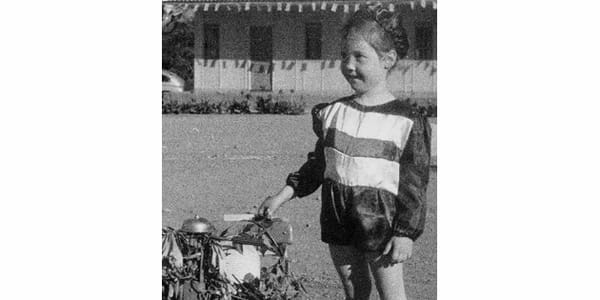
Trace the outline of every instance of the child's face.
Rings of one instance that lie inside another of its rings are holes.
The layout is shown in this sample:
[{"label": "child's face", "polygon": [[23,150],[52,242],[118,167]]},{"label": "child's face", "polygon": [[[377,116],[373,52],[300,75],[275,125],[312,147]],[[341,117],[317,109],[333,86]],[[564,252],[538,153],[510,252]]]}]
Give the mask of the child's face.
[{"label": "child's face", "polygon": [[342,57],[341,70],[344,76],[351,86],[357,93],[362,94],[385,82],[387,75],[387,70],[384,62],[379,56],[376,51],[360,34],[350,33],[345,40],[342,41],[342,49],[341,53]]}]

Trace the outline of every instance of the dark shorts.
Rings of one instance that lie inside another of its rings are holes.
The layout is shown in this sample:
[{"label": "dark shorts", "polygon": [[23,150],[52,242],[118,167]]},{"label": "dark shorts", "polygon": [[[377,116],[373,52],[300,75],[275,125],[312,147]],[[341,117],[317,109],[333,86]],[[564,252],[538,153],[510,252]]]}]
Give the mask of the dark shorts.
[{"label": "dark shorts", "polygon": [[321,238],[323,242],[338,245],[351,245],[363,251],[382,251],[393,234],[392,226],[396,208],[396,196],[386,191],[368,187],[348,187],[332,181],[326,181],[322,187],[322,208],[320,217],[321,229]]}]

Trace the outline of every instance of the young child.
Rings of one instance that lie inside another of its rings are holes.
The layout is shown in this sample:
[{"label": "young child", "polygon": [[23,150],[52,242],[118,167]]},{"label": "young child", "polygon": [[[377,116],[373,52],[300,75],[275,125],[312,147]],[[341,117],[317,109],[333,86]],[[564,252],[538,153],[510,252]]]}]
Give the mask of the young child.
[{"label": "young child", "polygon": [[423,232],[426,210],[426,190],[429,173],[430,147],[430,131],[427,121],[406,102],[394,98],[386,84],[386,78],[398,60],[407,54],[408,40],[399,15],[377,5],[356,11],[342,30],[342,58],[341,71],[356,94],[330,103],[317,105],[312,111],[314,131],[318,138],[314,152],[309,153],[307,162],[296,172],[289,175],[284,188],[277,194],[264,200],[258,210],[259,215],[270,215],[283,203],[295,197],[305,197],[322,186],[321,240],[329,245],[331,257],[343,284],[347,299],[368,299],[371,292],[370,271],[375,281],[375,285],[382,300],[405,299],[402,263],[412,256],[413,242]]}]

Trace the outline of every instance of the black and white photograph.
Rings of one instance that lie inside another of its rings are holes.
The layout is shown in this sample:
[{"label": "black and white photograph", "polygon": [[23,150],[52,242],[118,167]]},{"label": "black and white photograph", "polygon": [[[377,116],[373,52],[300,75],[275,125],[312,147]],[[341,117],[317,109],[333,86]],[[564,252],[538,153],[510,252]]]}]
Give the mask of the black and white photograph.
[{"label": "black and white photograph", "polygon": [[600,168],[598,133],[598,78],[600,45],[597,41],[597,3],[589,0],[570,1],[306,0],[160,0],[46,1],[7,1],[2,7],[2,116],[0,120],[1,161],[2,299],[323,300],[473,300],[600,299],[597,282],[600,260],[597,173]]},{"label": "black and white photograph", "polygon": [[437,195],[436,131],[437,127],[437,0],[363,1],[349,0],[299,1],[163,1],[162,40],[162,195],[163,252],[162,299],[423,299],[437,299],[437,239],[436,235]]}]

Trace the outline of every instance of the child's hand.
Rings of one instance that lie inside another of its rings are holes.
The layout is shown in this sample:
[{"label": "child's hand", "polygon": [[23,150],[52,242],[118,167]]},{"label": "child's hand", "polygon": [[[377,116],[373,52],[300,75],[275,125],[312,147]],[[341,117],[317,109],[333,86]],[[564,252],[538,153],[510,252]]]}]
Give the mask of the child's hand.
[{"label": "child's hand", "polygon": [[276,204],[274,199],[272,196],[268,196],[262,203],[258,208],[257,212],[257,216],[260,217],[271,217],[271,216],[277,208],[275,205]]},{"label": "child's hand", "polygon": [[259,207],[257,211],[257,217],[270,217],[284,202],[288,201],[293,197],[294,193],[293,188],[289,186],[285,186],[280,192],[273,196],[270,196],[265,199]]},{"label": "child's hand", "polygon": [[409,238],[405,237],[393,236],[387,244],[383,252],[383,255],[389,255],[390,262],[393,264],[398,263],[402,263],[407,260],[412,256],[413,240]]}]

